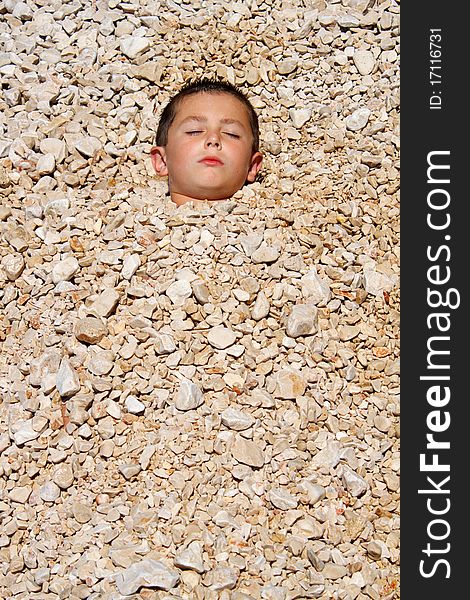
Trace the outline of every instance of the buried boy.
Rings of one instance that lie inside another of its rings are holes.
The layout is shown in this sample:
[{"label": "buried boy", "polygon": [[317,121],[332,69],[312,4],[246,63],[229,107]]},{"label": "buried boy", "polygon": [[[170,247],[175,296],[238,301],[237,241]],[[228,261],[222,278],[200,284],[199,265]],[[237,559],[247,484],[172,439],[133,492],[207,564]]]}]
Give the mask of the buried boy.
[{"label": "buried boy", "polygon": [[228,199],[246,183],[253,183],[264,159],[259,151],[259,127],[256,112],[244,93],[228,82],[203,78],[184,86],[166,105],[161,115],[156,137],[156,145],[151,151],[152,163],[157,175],[168,178],[169,192],[172,200],[179,206],[191,201],[219,201]]}]

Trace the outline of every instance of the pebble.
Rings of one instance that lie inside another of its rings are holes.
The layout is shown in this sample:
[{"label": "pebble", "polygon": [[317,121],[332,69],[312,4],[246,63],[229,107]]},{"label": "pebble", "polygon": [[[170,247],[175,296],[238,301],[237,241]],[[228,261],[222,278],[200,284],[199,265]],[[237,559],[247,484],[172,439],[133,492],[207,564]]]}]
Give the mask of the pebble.
[{"label": "pebble", "polygon": [[238,240],[243,250],[248,257],[251,257],[256,250],[261,246],[263,239],[262,234],[252,233],[247,234],[242,234],[238,236]]},{"label": "pebble", "polygon": [[293,307],[286,323],[286,332],[289,337],[296,338],[301,336],[312,335],[318,330],[318,316],[316,307],[312,305],[308,305],[300,304]]},{"label": "pebble", "polygon": [[312,115],[312,109],[306,108],[301,109],[289,109],[289,115],[293,123],[294,127],[300,128],[307,123],[310,119]]},{"label": "pebble", "polygon": [[276,246],[272,246],[262,243],[251,255],[251,259],[255,264],[264,263],[270,264],[277,261],[280,255],[280,249]]},{"label": "pebble", "polygon": [[55,162],[55,166],[63,162],[66,156],[66,146],[65,141],[58,138],[46,137],[41,139],[39,145],[40,150],[44,155],[48,156],[53,155]]},{"label": "pebble", "polygon": [[121,594],[126,595],[130,595],[135,593],[142,587],[159,589],[168,591],[175,587],[180,579],[178,572],[168,567],[161,561],[149,558],[136,562],[123,571],[117,574],[116,579],[116,584]]},{"label": "pebble", "polygon": [[260,291],[257,295],[256,300],[251,311],[251,316],[255,321],[259,321],[268,316],[271,307],[269,301],[263,291]]},{"label": "pebble", "polygon": [[33,419],[30,419],[26,421],[21,421],[16,424],[12,436],[15,444],[20,445],[24,444],[35,439],[39,437],[40,433],[41,432],[34,427]]},{"label": "pebble", "polygon": [[55,284],[64,281],[69,281],[77,272],[81,268],[76,258],[72,256],[70,256],[54,265],[52,272],[52,279]]},{"label": "pebble", "polygon": [[320,485],[307,480],[303,480],[299,485],[300,490],[304,492],[307,498],[307,502],[311,505],[315,505],[321,500],[325,498],[326,494],[325,488]]},{"label": "pebble", "polygon": [[49,153],[40,157],[36,165],[36,169],[39,175],[42,175],[54,173],[56,166],[56,162],[54,154]]},{"label": "pebble", "polygon": [[357,69],[361,75],[366,75],[370,74],[374,70],[375,64],[375,58],[372,52],[368,50],[356,50],[353,55],[353,60],[355,65]]},{"label": "pebble", "polygon": [[135,36],[128,36],[121,39],[120,44],[120,49],[127,57],[131,59],[135,58],[144,52],[150,47],[151,43],[151,39]]},{"label": "pebble", "polygon": [[276,382],[275,397],[287,400],[290,399],[295,399],[304,394],[306,387],[306,382],[302,374],[298,369],[290,368],[284,368],[277,372]]},{"label": "pebble", "polygon": [[32,491],[31,487],[27,486],[18,486],[9,492],[9,498],[13,501],[21,504],[25,504],[30,496]]},{"label": "pebble", "polygon": [[211,329],[208,334],[207,339],[211,346],[217,349],[225,349],[233,345],[237,338],[236,333],[230,329],[223,326],[218,326]]},{"label": "pebble", "polygon": [[176,306],[182,306],[186,300],[192,295],[192,288],[190,282],[186,280],[179,280],[172,283],[168,288],[166,292],[167,295]]},{"label": "pebble", "polygon": [[367,482],[349,467],[346,465],[342,465],[342,473],[341,473],[344,485],[350,494],[356,497],[363,495],[367,490],[369,486],[368,486]]},{"label": "pebble", "polygon": [[122,277],[129,281],[136,272],[140,266],[141,262],[139,256],[135,254],[133,254],[126,257],[123,262],[123,266],[121,272]]},{"label": "pebble", "polygon": [[140,464],[127,463],[119,465],[119,470],[123,476],[126,480],[130,480],[140,473],[141,469],[141,468]]},{"label": "pebble", "polygon": [[12,254],[5,256],[2,260],[2,266],[5,273],[7,277],[10,281],[15,281],[20,276],[23,271],[25,267],[25,263],[22,255],[18,254]]},{"label": "pebble", "polygon": [[347,129],[354,132],[362,130],[368,123],[371,112],[367,107],[361,107],[353,111],[353,113],[346,118],[345,122]]},{"label": "pebble", "polygon": [[75,142],[74,147],[75,145],[76,150],[86,158],[93,158],[97,152],[101,149],[102,145],[100,141],[96,138],[92,136],[80,136]]},{"label": "pebble", "polygon": [[72,510],[74,518],[78,523],[83,524],[87,523],[91,520],[93,515],[92,511],[90,507],[80,502],[74,502],[72,506]]},{"label": "pebble", "polygon": [[327,304],[331,298],[331,288],[328,282],[317,274],[317,269],[311,269],[300,278],[302,296],[314,305]]},{"label": "pebble", "polygon": [[287,75],[292,73],[297,67],[298,63],[296,59],[285,59],[278,64],[278,72],[282,75]]},{"label": "pebble", "polygon": [[91,304],[88,310],[88,314],[100,317],[109,317],[115,311],[120,299],[119,293],[113,288],[107,288],[101,292],[95,300]]},{"label": "pebble", "polygon": [[40,498],[46,502],[55,502],[60,496],[60,492],[61,488],[53,481],[46,481],[40,489],[39,494]]},{"label": "pebble", "polygon": [[176,396],[174,404],[177,409],[183,411],[194,410],[204,402],[204,396],[200,388],[196,384],[186,379],[182,379],[179,390]]},{"label": "pebble", "polygon": [[244,438],[240,436],[236,436],[231,447],[232,456],[239,462],[248,466],[258,468],[262,467],[265,461],[264,454],[255,442]]},{"label": "pebble", "polygon": [[130,395],[126,397],[125,404],[126,409],[129,413],[137,415],[142,414],[145,410],[145,404],[143,403],[134,396]]},{"label": "pebble", "polygon": [[367,293],[372,294],[377,297],[383,297],[383,293],[391,291],[396,284],[396,278],[380,272],[375,269],[374,266],[368,263],[364,268],[364,288]]},{"label": "pebble", "polygon": [[188,544],[188,546],[176,555],[174,561],[175,566],[181,569],[189,569],[201,574],[204,573],[205,569],[203,561],[203,555],[201,543],[197,541],[193,541]]},{"label": "pebble", "polygon": [[370,557],[374,560],[380,560],[380,559],[382,555],[382,548],[380,544],[373,540],[368,543],[367,548],[367,552]]},{"label": "pebble", "polygon": [[272,504],[277,508],[283,510],[288,510],[296,508],[298,504],[297,498],[285,490],[279,488],[275,488],[270,491],[269,495],[269,499]]},{"label": "pebble", "polygon": [[75,370],[72,366],[68,358],[62,357],[56,377],[56,386],[57,390],[62,397],[70,397],[77,393],[81,388],[79,378]]},{"label": "pebble", "polygon": [[54,468],[52,480],[61,490],[67,490],[73,484],[74,480],[74,476],[73,471],[70,465],[66,464],[61,464]]},{"label": "pebble", "polygon": [[90,344],[98,344],[101,340],[108,332],[106,325],[99,319],[95,317],[85,317],[78,320],[75,326],[74,331],[75,336],[79,341]]},{"label": "pebble", "polygon": [[247,429],[252,426],[255,420],[250,414],[246,414],[242,411],[232,408],[226,408],[221,414],[221,421],[224,425],[230,429],[240,431]]}]

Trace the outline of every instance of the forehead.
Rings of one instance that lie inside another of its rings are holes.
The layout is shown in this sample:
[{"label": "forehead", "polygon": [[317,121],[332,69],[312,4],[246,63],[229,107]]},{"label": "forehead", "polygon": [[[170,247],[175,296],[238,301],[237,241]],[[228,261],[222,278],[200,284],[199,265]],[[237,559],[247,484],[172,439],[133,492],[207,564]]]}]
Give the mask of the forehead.
[{"label": "forehead", "polygon": [[196,116],[208,119],[212,118],[222,120],[234,119],[250,129],[250,122],[248,110],[244,103],[236,97],[231,94],[224,92],[198,92],[182,98],[178,105],[176,110],[175,121],[180,122],[192,116]]}]

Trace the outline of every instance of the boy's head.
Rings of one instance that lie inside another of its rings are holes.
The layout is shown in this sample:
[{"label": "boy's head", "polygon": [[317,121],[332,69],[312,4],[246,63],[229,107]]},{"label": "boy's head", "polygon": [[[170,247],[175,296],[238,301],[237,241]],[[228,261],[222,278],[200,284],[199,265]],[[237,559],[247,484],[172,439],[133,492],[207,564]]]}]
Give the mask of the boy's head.
[{"label": "boy's head", "polygon": [[169,188],[172,199],[179,205],[192,200],[224,200],[229,198],[247,182],[253,182],[261,166],[262,156],[259,150],[259,129],[257,116],[249,100],[239,89],[227,82],[204,78],[186,85],[166,105],[161,115],[156,138],[156,145],[151,152],[152,160],[156,173],[160,176],[168,176]]}]

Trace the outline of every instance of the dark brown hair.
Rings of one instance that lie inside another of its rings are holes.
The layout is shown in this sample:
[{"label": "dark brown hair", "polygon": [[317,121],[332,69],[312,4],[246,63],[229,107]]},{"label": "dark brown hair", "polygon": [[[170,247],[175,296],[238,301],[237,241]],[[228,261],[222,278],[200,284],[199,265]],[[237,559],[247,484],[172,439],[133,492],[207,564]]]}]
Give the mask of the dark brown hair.
[{"label": "dark brown hair", "polygon": [[259,125],[257,115],[252,105],[245,94],[238,88],[227,81],[220,79],[201,78],[197,80],[187,83],[168,103],[164,108],[160,117],[159,123],[156,136],[156,146],[166,146],[168,139],[168,131],[175,118],[177,110],[182,100],[187,96],[198,93],[226,93],[230,94],[242,102],[247,109],[253,138],[253,153],[259,150]]}]

